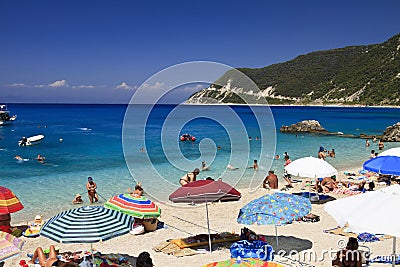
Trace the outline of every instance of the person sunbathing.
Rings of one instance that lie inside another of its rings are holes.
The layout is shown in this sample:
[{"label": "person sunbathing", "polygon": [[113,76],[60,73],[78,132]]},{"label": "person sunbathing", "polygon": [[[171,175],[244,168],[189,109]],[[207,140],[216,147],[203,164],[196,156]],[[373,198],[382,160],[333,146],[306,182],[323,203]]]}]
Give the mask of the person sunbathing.
[{"label": "person sunbathing", "polygon": [[322,188],[324,193],[327,193],[332,191],[338,187],[337,183],[335,179],[331,177],[324,177],[320,184]]},{"label": "person sunbathing", "polygon": [[55,247],[52,244],[50,247],[49,257],[47,258],[42,248],[38,247],[35,251],[31,261],[28,262],[33,265],[37,258],[39,262],[39,263],[41,267],[47,267],[56,266],[63,267],[74,266],[78,267],[79,265],[75,263],[71,262],[64,262],[58,259],[57,254]]},{"label": "person sunbathing", "polygon": [[332,262],[332,266],[339,267],[361,267],[362,265],[362,255],[358,250],[358,243],[357,238],[353,237],[350,237],[346,246],[346,248],[337,252],[336,257]]}]

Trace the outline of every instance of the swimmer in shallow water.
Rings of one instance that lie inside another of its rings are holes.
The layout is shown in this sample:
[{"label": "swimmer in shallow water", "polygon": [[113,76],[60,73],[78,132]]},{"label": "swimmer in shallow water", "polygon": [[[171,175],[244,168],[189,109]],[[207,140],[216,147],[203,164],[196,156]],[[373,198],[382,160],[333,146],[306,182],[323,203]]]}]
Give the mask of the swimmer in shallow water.
[{"label": "swimmer in shallow water", "polygon": [[204,160],[202,163],[202,171],[204,171],[209,170],[209,166],[206,166],[206,162]]},{"label": "swimmer in shallow water", "polygon": [[23,158],[18,155],[17,155],[13,158],[19,161],[23,161]]},{"label": "swimmer in shallow water", "polygon": [[233,166],[229,164],[228,166],[227,164],[227,168],[231,170],[236,170],[240,168],[236,167],[233,167]]}]

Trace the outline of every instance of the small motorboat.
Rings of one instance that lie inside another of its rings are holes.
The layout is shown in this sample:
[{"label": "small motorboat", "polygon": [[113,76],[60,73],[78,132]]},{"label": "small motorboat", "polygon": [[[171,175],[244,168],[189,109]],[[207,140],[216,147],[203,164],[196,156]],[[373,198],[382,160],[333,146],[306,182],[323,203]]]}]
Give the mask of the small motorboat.
[{"label": "small motorboat", "polygon": [[0,126],[6,125],[10,125],[15,121],[17,117],[16,115],[10,116],[9,111],[7,109],[6,105],[0,105]]},{"label": "small motorboat", "polygon": [[180,136],[180,140],[183,141],[195,141],[196,139],[195,137],[189,134],[183,134]]},{"label": "small motorboat", "polygon": [[27,137],[29,138],[23,137],[19,142],[18,140],[18,145],[21,146],[30,146],[38,144],[43,140],[45,136],[43,135],[35,135],[37,136]]}]

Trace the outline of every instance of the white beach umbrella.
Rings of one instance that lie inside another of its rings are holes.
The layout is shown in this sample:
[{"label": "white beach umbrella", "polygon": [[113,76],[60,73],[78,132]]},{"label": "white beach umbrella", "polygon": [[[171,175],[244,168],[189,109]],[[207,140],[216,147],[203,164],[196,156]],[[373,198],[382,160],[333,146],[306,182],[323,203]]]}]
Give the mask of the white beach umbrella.
[{"label": "white beach umbrella", "polygon": [[295,176],[311,178],[316,178],[329,177],[335,175],[337,175],[337,171],[334,167],[324,160],[313,157],[309,156],[311,157],[306,157],[295,160],[289,164],[284,168],[287,173]]},{"label": "white beach umbrella", "polygon": [[[396,237],[400,237],[400,229],[398,221],[398,215],[396,211],[400,205],[400,185],[393,185],[380,190],[357,195],[328,202],[325,207],[325,211],[329,213],[339,224],[340,226],[344,226],[347,222],[349,228],[356,233],[361,233],[365,232],[377,234],[387,234],[393,236],[393,254],[395,254],[396,242]],[[373,211],[379,211],[378,215]]]},{"label": "white beach umbrella", "polygon": [[396,156],[400,157],[400,147],[395,147],[397,148],[392,148],[387,150],[383,152],[378,154],[378,156]]}]

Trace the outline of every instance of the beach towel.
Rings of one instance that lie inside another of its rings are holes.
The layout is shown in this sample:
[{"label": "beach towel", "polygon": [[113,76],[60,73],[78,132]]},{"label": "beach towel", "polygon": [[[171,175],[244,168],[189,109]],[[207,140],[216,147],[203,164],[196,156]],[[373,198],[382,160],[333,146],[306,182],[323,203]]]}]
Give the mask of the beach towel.
[{"label": "beach towel", "polygon": [[[378,256],[374,258],[371,260],[369,261],[372,263],[386,263],[391,264],[393,260],[393,256],[391,255],[387,256]],[[400,256],[396,256],[398,257],[395,260],[395,265],[400,264]]]},{"label": "beach towel", "polygon": [[255,258],[260,259],[264,261],[272,261],[273,259],[273,248],[265,242],[258,240],[249,241],[247,240],[241,240],[232,244],[230,248],[231,258]]},{"label": "beach towel", "polygon": [[176,257],[180,257],[187,256],[196,255],[200,253],[195,250],[190,248],[184,248],[182,249],[177,245],[168,241],[164,241],[157,245],[158,246],[153,247],[153,250],[157,252],[162,252],[168,255],[172,255]]},{"label": "beach towel", "polygon": [[362,193],[361,191],[354,191],[347,188],[341,187],[343,188],[338,188],[333,190],[332,193],[337,194],[350,195],[354,195]]},{"label": "beach towel", "polygon": [[[349,228],[345,227],[338,227],[340,226],[331,229],[323,230],[324,233],[328,233],[342,236],[358,238],[358,235],[355,233],[351,232]],[[379,239],[376,241],[381,241],[392,238],[393,237],[389,235],[375,234],[374,236]],[[367,234],[372,235],[368,233],[363,233],[364,235]],[[363,241],[366,242],[372,242],[370,241]]]},{"label": "beach towel", "polygon": [[380,240],[376,235],[365,232],[364,233],[360,233],[357,237],[358,241],[361,242],[373,242],[380,241]]}]

